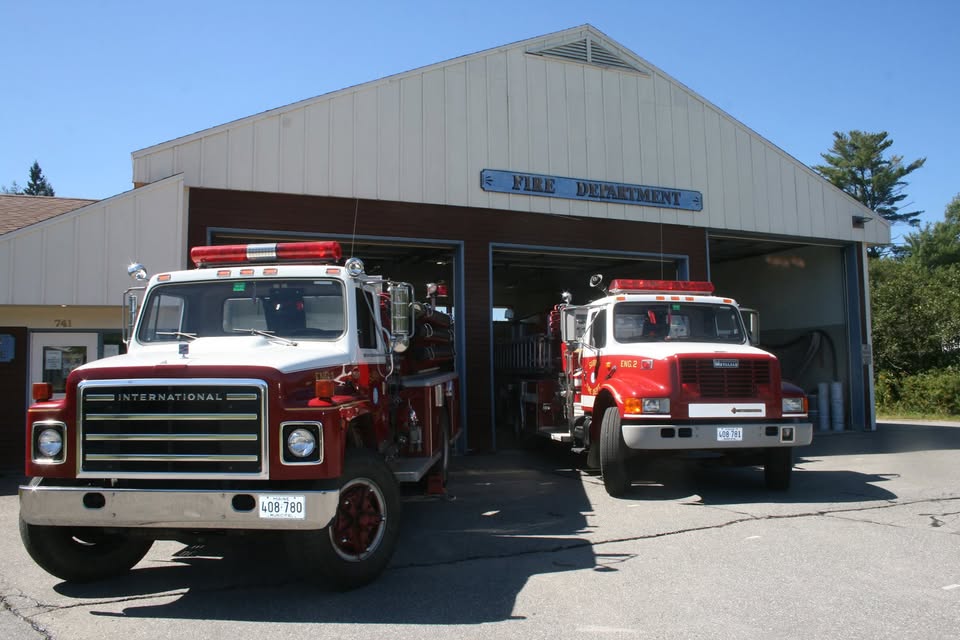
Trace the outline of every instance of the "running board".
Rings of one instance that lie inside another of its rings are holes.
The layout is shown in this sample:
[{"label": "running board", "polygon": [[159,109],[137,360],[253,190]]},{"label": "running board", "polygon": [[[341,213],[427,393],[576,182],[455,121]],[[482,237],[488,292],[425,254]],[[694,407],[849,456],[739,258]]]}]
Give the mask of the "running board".
[{"label": "running board", "polygon": [[417,482],[421,480],[435,463],[440,460],[442,452],[438,452],[429,458],[415,457],[417,458],[400,458],[389,461],[388,465],[398,481],[399,482]]},{"label": "running board", "polygon": [[541,427],[536,430],[539,435],[547,437],[554,441],[562,442],[566,443],[571,442],[572,438],[569,429],[562,427]]}]

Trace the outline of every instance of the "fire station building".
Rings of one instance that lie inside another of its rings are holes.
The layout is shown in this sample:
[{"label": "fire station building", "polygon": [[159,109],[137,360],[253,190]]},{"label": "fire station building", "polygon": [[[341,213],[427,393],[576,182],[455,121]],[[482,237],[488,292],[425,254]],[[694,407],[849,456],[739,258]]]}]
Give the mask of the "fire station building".
[{"label": "fire station building", "polygon": [[582,26],[450,60],[291,104],[133,152],[133,190],[0,233],[0,392],[6,418],[0,429],[0,449],[6,462],[21,462],[24,416],[32,381],[60,383],[81,362],[122,352],[120,303],[129,283],[125,267],[135,259],[153,272],[188,268],[191,246],[315,239],[340,240],[344,254],[363,258],[369,272],[413,283],[421,296],[425,282],[446,282],[448,297],[440,302],[453,314],[468,449],[491,450],[501,447],[516,396],[497,379],[507,365],[496,356],[499,347],[535,336],[564,290],[579,304],[590,300],[589,277],[712,280],[718,293],[759,312],[761,345],[781,357],[784,376],[818,397],[820,428],[861,430],[874,428],[866,247],[891,241],[889,224],[782,150],[595,28]]}]

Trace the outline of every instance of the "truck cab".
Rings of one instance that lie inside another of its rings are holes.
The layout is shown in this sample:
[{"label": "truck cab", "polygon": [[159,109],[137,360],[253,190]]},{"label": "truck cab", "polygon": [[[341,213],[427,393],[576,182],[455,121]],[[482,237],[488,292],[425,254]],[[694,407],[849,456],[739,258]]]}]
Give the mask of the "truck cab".
[{"label": "truck cab", "polygon": [[312,574],[349,589],[373,579],[388,563],[399,534],[399,481],[419,481],[438,476],[441,491],[451,444],[458,434],[457,379],[452,356],[426,361],[418,355],[416,329],[427,321],[444,322],[428,303],[414,303],[411,285],[369,276],[355,257],[343,262],[337,242],[195,247],[190,254],[198,268],[148,276],[139,264],[129,270],[142,285],[125,294],[127,354],[88,363],[69,375],[66,398],[54,400],[50,389],[37,385],[27,421],[26,472],[33,479],[20,490],[21,535],[31,556],[50,573],[71,581],[95,580],[131,569],[156,539],[184,539],[228,533],[282,532]]}]

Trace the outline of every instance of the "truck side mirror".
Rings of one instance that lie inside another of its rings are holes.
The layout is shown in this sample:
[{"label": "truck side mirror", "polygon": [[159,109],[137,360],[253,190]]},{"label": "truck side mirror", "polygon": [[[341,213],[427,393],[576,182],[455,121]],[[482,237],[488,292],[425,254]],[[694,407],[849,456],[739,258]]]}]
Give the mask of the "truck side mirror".
[{"label": "truck side mirror", "polygon": [[748,338],[751,345],[756,346],[760,344],[760,330],[759,313],[757,310],[746,308],[741,308],[740,312],[747,330]]},{"label": "truck side mirror", "polygon": [[585,317],[585,311],[579,307],[571,307],[569,306],[562,309],[561,334],[561,340],[565,342],[579,341],[582,337]]},{"label": "truck side mirror", "polygon": [[139,299],[136,291],[143,291],[145,287],[134,287],[126,290],[124,294],[123,308],[122,335],[122,340],[124,344],[129,345],[137,318],[139,307]]},{"label": "truck side mirror", "polygon": [[394,352],[401,353],[407,350],[413,332],[413,322],[412,285],[405,283],[392,283],[389,288],[389,292],[391,303],[391,346]]}]

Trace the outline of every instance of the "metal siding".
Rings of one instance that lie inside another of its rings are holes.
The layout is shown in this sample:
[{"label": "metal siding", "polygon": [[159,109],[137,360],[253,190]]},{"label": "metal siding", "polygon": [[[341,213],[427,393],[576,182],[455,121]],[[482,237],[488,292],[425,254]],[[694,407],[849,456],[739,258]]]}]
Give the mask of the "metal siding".
[{"label": "metal siding", "polygon": [[[509,129],[507,59],[503,52],[486,56],[487,121],[486,119],[487,163],[488,168],[510,168]],[[497,209],[508,209],[510,204],[510,195],[491,192],[488,196],[488,206]],[[479,187],[479,174],[476,178]]]},{"label": "metal siding", "polygon": [[180,173],[184,174],[184,179],[187,184],[198,185],[203,183],[201,170],[202,164],[202,148],[203,142],[201,138],[176,147],[174,148],[174,173]]},{"label": "metal siding", "polygon": [[[602,74],[601,70],[583,67],[584,76],[586,131],[586,154],[587,170],[583,176],[592,179],[602,179],[606,174],[606,157],[604,139],[604,124],[602,119],[604,98]],[[587,202],[587,215],[592,217],[605,218],[609,217],[606,203]]]},{"label": "metal siding", "polygon": [[43,292],[44,302],[48,304],[76,304],[76,293],[75,286],[78,273],[76,267],[75,218],[71,216],[45,227],[44,234],[45,253],[43,279]]},{"label": "metal siding", "polygon": [[747,231],[757,231],[755,207],[753,192],[752,165],[750,135],[743,128],[736,127],[737,186],[739,195],[740,213],[740,228]]},{"label": "metal siding", "polygon": [[766,157],[765,148],[761,141],[755,137],[750,137],[751,157],[752,198],[754,205],[755,230],[762,233],[770,232],[770,223],[768,199],[766,181],[767,176],[765,162]]},{"label": "metal siding", "polygon": [[378,179],[378,197],[387,200],[400,200],[400,132],[401,128],[400,119],[401,108],[400,103],[400,82],[391,82],[380,87],[378,93]]},{"label": "metal siding", "polygon": [[354,186],[353,193],[355,197],[377,199],[379,177],[378,154],[378,123],[377,90],[373,88],[356,92],[354,100],[354,160],[352,169]]},{"label": "metal siding", "polygon": [[[111,300],[106,287],[106,279],[98,277],[91,277],[90,274],[105,274],[107,261],[106,251],[95,250],[95,248],[105,246],[107,230],[104,207],[96,207],[84,214],[76,217],[76,245],[84,248],[78,252],[76,259],[76,271],[84,276],[77,279],[75,304],[85,301],[103,301],[108,304]],[[118,294],[116,301],[121,300]]]},{"label": "metal siding", "polygon": [[[618,182],[624,182],[623,161],[623,133],[621,101],[620,73],[606,71],[601,74],[601,80],[603,88],[603,108],[602,115],[604,131],[603,141],[605,149],[604,154],[605,175],[607,180]],[[609,218],[622,220],[626,218],[626,204],[608,204],[606,213]]]},{"label": "metal siding", "polygon": [[310,105],[305,111],[305,188],[307,193],[321,195],[328,194],[330,189],[330,102],[325,101]]},{"label": "metal siding", "polygon": [[717,229],[725,228],[725,196],[723,148],[721,142],[721,117],[714,110],[706,110],[704,114],[705,118],[705,145],[707,156],[707,181],[704,192],[704,207],[703,212],[706,216],[709,227]]},{"label": "metal siding", "polygon": [[466,64],[465,88],[466,92],[466,140],[467,184],[467,205],[478,207],[488,207],[490,199],[488,194],[479,187],[479,175],[489,162],[488,118],[489,108],[488,102],[493,97],[488,93],[487,57],[468,60]]},{"label": "metal siding", "polygon": [[[529,159],[528,170],[537,173],[549,173],[551,149],[549,143],[547,89],[546,64],[543,58],[527,55],[524,57],[526,64],[526,86],[527,108],[525,131],[529,148]],[[551,198],[531,196],[529,202],[531,211],[546,213],[551,211]]]},{"label": "metal siding", "polygon": [[229,132],[225,131],[203,138],[201,168],[202,184],[214,188],[226,188],[229,183],[228,175],[229,159]]},{"label": "metal siding", "polygon": [[444,73],[441,68],[424,74],[422,87],[423,103],[423,122],[421,130],[423,138],[423,154],[419,160],[423,170],[423,202],[441,204],[447,203],[446,188],[446,170],[445,105]]},{"label": "metal siding", "polygon": [[0,305],[8,305],[12,303],[14,276],[14,266],[12,241],[0,237]]},{"label": "metal siding", "polygon": [[[588,137],[586,107],[586,80],[584,67],[573,65],[561,65],[564,66],[567,125],[568,160],[570,169],[569,176],[575,177],[580,176],[585,177],[589,175],[589,169],[587,153],[587,141]],[[571,215],[585,216],[589,213],[589,203],[581,201],[571,201],[570,210]]]},{"label": "metal siding", "polygon": [[259,120],[254,123],[254,189],[258,191],[278,192],[280,183],[280,116],[275,116]]},{"label": "metal siding", "polygon": [[[845,223],[848,210],[866,212],[829,186],[819,185],[819,202],[810,189],[811,171],[706,101],[588,26],[466,56],[315,98],[134,153],[134,180],[150,183],[182,171],[188,185],[447,204],[709,226],[714,228],[803,235],[808,228],[842,239],[852,237]],[[478,175],[484,167],[699,190],[705,195],[703,213],[612,203],[589,202],[483,192]],[[608,48],[650,69],[649,76],[527,54],[527,50],[563,45],[587,36]],[[875,241],[888,240],[889,227],[877,224],[858,233]],[[786,201],[803,192],[803,203]]]},{"label": "metal siding", "polygon": [[763,168],[764,166],[763,182],[766,193],[766,203],[767,231],[782,230],[784,217],[783,210],[783,193],[781,181],[780,162],[780,153],[773,148],[763,145]]},{"label": "metal siding", "polygon": [[[530,163],[527,124],[527,99],[526,56],[522,51],[514,50],[507,53],[507,126],[509,157],[507,168],[519,171],[529,171]],[[509,209],[517,211],[529,211],[531,207],[530,197],[523,195],[509,195]]]},{"label": "metal siding", "polygon": [[[690,185],[691,189],[697,190],[706,195],[708,182],[705,113],[704,104],[698,100],[689,100],[687,113],[689,130],[691,180]],[[708,226],[708,217],[706,211],[692,212],[689,218],[690,224],[701,227]]]},{"label": "metal siding", "polygon": [[445,176],[446,180],[445,197],[446,202],[452,200],[460,204],[466,201],[469,189],[468,162],[467,94],[466,81],[466,63],[448,67],[444,71],[444,118],[443,122],[445,143]]},{"label": "metal siding", "polygon": [[825,213],[823,199],[823,180],[809,175],[806,176],[809,193],[811,229],[811,234],[815,237],[826,237],[826,232]]},{"label": "metal siding", "polygon": [[[109,301],[115,305],[124,290],[134,284],[124,270],[110,268],[114,263],[114,252],[121,248],[125,248],[127,263],[137,261],[146,266],[150,273],[156,273],[157,266],[149,264],[142,255],[140,243],[150,243],[144,235],[137,232],[136,219],[136,197],[124,198],[120,197],[106,202],[103,207],[106,229],[104,251],[109,257],[104,267],[105,271],[98,275],[106,282],[106,292],[116,292],[117,297]],[[98,304],[106,304],[109,302],[102,301]]]},{"label": "metal siding", "polygon": [[16,278],[13,284],[13,297],[12,304],[43,304],[43,284],[45,280],[44,242],[43,233],[38,230],[26,233],[14,241],[13,249],[15,265],[14,270]]},{"label": "metal siding", "polygon": [[146,182],[155,182],[175,174],[174,165],[174,148],[167,148],[159,151],[149,157],[149,168],[148,172],[149,178]]},{"label": "metal siding", "polygon": [[355,94],[351,93],[334,98],[331,103],[330,140],[330,195],[346,197],[352,197],[355,189],[354,176],[354,158],[356,150],[355,115]]},{"label": "metal siding", "polygon": [[401,80],[401,161],[400,200],[414,202],[421,201],[423,197],[423,129],[424,125],[423,106],[423,81],[421,76],[417,75]]},{"label": "metal siding", "polygon": [[229,188],[239,190],[251,190],[255,187],[253,182],[254,162],[254,128],[252,122],[229,129],[229,166],[228,170]]},{"label": "metal siding", "polygon": [[299,109],[280,116],[280,191],[288,193],[303,193],[305,189],[305,109]]},{"label": "metal siding", "polygon": [[[571,176],[567,121],[568,119],[565,96],[566,92],[565,69],[568,65],[548,64],[545,66],[546,78],[545,96],[546,96],[545,116],[549,153],[549,164],[547,171],[550,175]],[[571,201],[557,198],[548,198],[550,214],[570,215]]]}]

